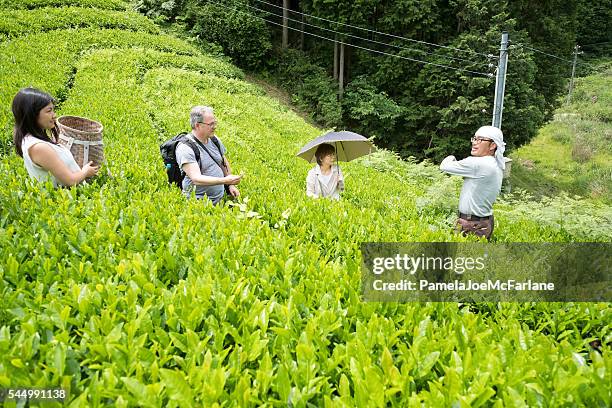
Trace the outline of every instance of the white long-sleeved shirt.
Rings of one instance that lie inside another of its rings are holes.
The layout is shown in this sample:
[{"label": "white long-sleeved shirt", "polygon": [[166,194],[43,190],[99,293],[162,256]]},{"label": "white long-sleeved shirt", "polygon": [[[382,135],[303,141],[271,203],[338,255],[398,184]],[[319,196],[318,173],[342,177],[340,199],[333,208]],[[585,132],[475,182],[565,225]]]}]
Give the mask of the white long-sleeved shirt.
[{"label": "white long-sleeved shirt", "polygon": [[306,180],[306,190],[307,196],[315,198],[322,197],[326,197],[334,199],[340,199],[339,193],[344,190],[344,180],[343,175],[340,169],[337,165],[332,165],[331,177],[328,178],[322,175],[320,166],[317,165],[309,171]]},{"label": "white long-sleeved shirt", "polygon": [[448,156],[442,162],[439,169],[447,173],[454,175],[462,176],[464,180],[459,199],[459,211],[464,214],[472,215],[480,217],[484,217],[492,215],[493,211],[492,207],[501,190],[503,175],[502,171],[497,164],[496,159],[492,156],[476,157],[472,156],[462,160],[457,161],[454,156]]}]

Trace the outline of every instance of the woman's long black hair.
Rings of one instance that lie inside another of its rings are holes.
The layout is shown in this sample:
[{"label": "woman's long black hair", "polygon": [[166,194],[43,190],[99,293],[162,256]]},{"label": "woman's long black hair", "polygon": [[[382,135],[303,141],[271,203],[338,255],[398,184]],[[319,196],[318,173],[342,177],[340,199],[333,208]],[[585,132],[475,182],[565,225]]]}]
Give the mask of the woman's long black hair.
[{"label": "woman's long black hair", "polygon": [[57,126],[50,130],[54,139],[49,137],[45,129],[41,129],[38,123],[38,116],[41,110],[50,103],[55,103],[54,98],[48,94],[35,88],[22,88],[15,96],[12,103],[12,110],[15,120],[14,132],[13,139],[16,152],[19,156],[23,157],[22,147],[21,147],[23,139],[29,134],[39,139],[53,143],[57,142],[59,136],[59,132]]}]

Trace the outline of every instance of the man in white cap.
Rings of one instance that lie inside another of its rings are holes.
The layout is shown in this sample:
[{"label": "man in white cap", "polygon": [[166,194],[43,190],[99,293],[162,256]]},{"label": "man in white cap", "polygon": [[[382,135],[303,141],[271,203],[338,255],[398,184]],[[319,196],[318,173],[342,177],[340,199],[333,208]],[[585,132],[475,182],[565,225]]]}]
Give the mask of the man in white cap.
[{"label": "man in white cap", "polygon": [[463,234],[474,234],[479,237],[484,237],[490,240],[494,226],[494,222],[492,206],[500,192],[505,164],[503,155],[505,148],[502,130],[492,126],[483,126],[477,130],[471,140],[471,156],[459,161],[452,155],[445,158],[439,168],[444,172],[454,175],[462,176],[464,180],[459,201],[459,218],[456,224]]}]

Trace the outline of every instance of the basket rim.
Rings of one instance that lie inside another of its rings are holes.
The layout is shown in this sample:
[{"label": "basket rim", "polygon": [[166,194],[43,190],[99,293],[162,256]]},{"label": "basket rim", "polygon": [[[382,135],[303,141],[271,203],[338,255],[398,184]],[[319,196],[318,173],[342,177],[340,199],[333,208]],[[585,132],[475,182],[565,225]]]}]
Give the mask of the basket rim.
[{"label": "basket rim", "polygon": [[[68,128],[75,132],[80,134],[84,134],[101,133],[103,130],[103,126],[100,122],[84,117],[77,116],[73,115],[64,115],[57,118],[57,122],[60,126]],[[95,131],[86,131],[74,128],[70,126],[66,125],[61,122],[62,119],[67,119],[72,118],[90,122],[98,126],[100,128]]]}]

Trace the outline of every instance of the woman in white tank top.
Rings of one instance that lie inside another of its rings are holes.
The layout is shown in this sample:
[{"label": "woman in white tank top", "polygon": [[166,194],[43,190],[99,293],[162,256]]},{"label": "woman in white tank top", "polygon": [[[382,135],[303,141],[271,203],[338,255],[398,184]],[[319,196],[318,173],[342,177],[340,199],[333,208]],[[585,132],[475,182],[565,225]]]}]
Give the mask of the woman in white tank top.
[{"label": "woman in white tank top", "polygon": [[60,186],[72,186],[78,184],[87,178],[97,174],[99,167],[90,162],[81,169],[74,159],[70,151],[57,143],[59,132],[56,125],[56,118],[54,110],[54,100],[50,95],[35,88],[24,88],[17,93],[13,100],[12,109],[15,120],[14,135],[14,143],[17,154],[23,158],[26,169],[31,177],[42,182],[50,179],[55,187]]}]

